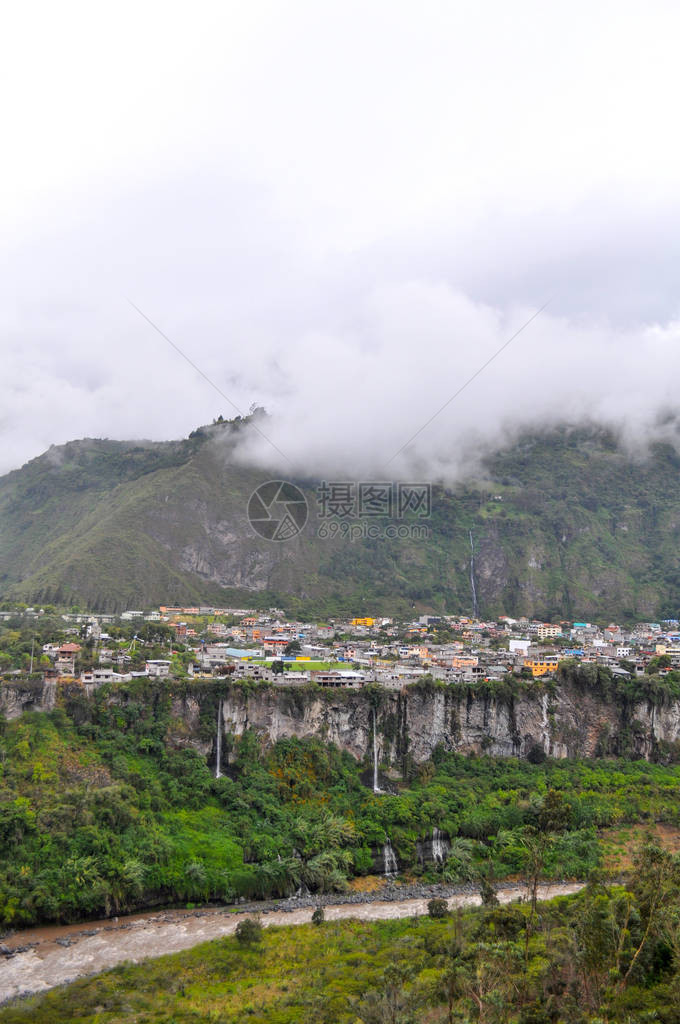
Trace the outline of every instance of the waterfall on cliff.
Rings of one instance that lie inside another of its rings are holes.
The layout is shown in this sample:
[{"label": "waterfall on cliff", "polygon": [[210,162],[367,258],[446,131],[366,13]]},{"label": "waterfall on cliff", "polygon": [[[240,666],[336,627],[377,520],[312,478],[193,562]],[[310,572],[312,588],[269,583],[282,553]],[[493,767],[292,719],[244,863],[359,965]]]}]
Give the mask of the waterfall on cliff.
[{"label": "waterfall on cliff", "polygon": [[473,606],[473,618],[476,619],[478,614],[478,607],[476,590],[475,579],[474,550],[474,543],[472,530],[469,530],[469,536],[471,549],[470,566],[470,578]]},{"label": "waterfall on cliff", "polygon": [[432,853],[435,864],[443,865],[448,857],[449,847],[449,843],[442,832],[437,828],[433,828],[432,841]]},{"label": "waterfall on cliff", "polygon": [[377,734],[377,722],[375,706],[372,710],[373,722],[373,758],[374,762],[373,783],[373,789],[374,793],[378,794],[382,792],[379,786],[378,761]]},{"label": "waterfall on cliff", "polygon": [[220,699],[218,706],[218,708],[216,742],[216,757],[215,778],[219,779],[222,777],[221,768],[221,749],[222,727],[222,700]]},{"label": "waterfall on cliff", "polygon": [[541,725],[542,729],[541,736],[543,749],[546,754],[550,754],[550,726],[548,713],[549,701],[549,696],[547,692],[542,697],[542,720]]},{"label": "waterfall on cliff", "polygon": [[388,837],[383,847],[383,852],[384,874],[388,877],[392,877],[397,874],[399,869],[396,855],[392,847],[390,839]]},{"label": "waterfall on cliff", "polygon": [[48,710],[52,710],[54,707],[56,699],[56,681],[46,681],[43,685],[42,700],[41,702],[43,707]]}]

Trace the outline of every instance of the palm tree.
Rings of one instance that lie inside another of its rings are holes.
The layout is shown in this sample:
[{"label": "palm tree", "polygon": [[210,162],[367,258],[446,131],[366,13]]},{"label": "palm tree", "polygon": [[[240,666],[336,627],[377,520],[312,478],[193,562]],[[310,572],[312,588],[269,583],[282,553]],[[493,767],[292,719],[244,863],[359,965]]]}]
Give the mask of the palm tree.
[{"label": "palm tree", "polygon": [[458,836],[451,839],[447,860],[443,870],[443,879],[450,882],[469,881],[475,876],[475,870],[473,862],[473,854],[476,844],[470,839]]}]

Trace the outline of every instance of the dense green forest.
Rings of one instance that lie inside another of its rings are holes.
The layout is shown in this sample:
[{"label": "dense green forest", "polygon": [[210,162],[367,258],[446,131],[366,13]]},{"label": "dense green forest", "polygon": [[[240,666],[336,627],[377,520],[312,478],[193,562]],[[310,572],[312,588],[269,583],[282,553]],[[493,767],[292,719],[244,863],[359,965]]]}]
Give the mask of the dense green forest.
[{"label": "dense green forest", "polygon": [[[644,823],[678,824],[680,766],[622,760],[525,762],[436,752],[432,761],[417,767],[407,763],[396,792],[376,795],[360,778],[366,766],[322,741],[283,740],[266,750],[252,732],[231,743],[231,767],[224,777],[215,779],[206,759],[189,745],[171,711],[170,689],[142,679],[117,688],[115,703],[106,687],[92,699],[75,695],[51,713],[31,712],[3,724],[0,739],[0,922],[10,928],[42,921],[70,921],[164,903],[289,895],[302,885],[319,892],[342,890],[350,877],[375,871],[385,839],[391,839],[402,872],[432,880],[487,882],[527,872],[538,860],[544,877],[584,877],[601,863],[607,830]],[[420,865],[417,844],[436,827],[452,837],[449,858],[442,866]],[[215,687],[213,700],[201,703],[200,731],[208,742],[214,733],[219,689]]]},{"label": "dense green forest", "polygon": [[605,1024],[677,1023],[680,1018],[680,860],[655,845],[641,847],[627,887],[605,884],[596,872],[580,894],[544,903],[529,901],[500,906],[490,894],[482,908],[449,913],[436,900],[430,903],[430,916],[375,923],[318,921],[305,926],[261,929],[255,921],[237,935],[135,966],[122,965],[110,971],[0,1010],[0,1024],[61,1024],[67,1022],[110,1024],[133,1019],[141,1024],[196,1024],[200,1021],[264,1024],[445,1024],[474,1020],[484,1024]]}]

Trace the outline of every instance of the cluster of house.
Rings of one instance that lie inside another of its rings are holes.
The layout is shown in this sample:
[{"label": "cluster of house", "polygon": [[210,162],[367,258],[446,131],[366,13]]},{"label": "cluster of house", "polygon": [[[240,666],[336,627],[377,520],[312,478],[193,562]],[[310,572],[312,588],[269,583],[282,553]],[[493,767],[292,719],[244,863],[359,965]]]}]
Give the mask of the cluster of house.
[{"label": "cluster of house", "polygon": [[77,676],[85,684],[101,685],[107,683],[130,681],[134,677],[166,677],[170,675],[171,659],[146,659],[144,669],[140,671],[131,671],[129,667],[132,662],[132,657],[127,651],[105,646],[110,637],[101,632],[101,625],[95,617],[89,617],[87,629],[90,636],[96,634],[98,642],[95,649],[98,666],[79,672],[77,666],[82,649],[81,644],[71,642],[60,644],[48,643],[42,646],[42,653],[50,659],[51,665],[43,673],[46,681],[64,678],[73,679]]},{"label": "cluster of house", "polygon": [[[93,642],[97,665],[78,674],[83,683],[91,685],[128,680],[136,676],[166,677],[172,673],[172,646],[182,646],[184,667],[190,676],[227,675],[290,686],[312,682],[325,687],[361,687],[371,682],[396,691],[427,676],[449,683],[467,683],[502,680],[508,673],[540,678],[554,673],[565,658],[607,666],[616,675],[643,674],[652,658],[666,656],[657,664],[661,672],[680,667],[680,626],[677,620],[640,623],[628,630],[613,623],[604,628],[587,622],[563,622],[556,624],[505,616],[489,622],[460,616],[422,616],[409,623],[397,623],[390,618],[359,617],[320,623],[287,621],[277,608],[264,613],[246,609],[183,608],[161,607],[156,613],[126,612],[120,618],[126,620],[141,618],[171,625],[176,639],[162,658],[147,659],[143,668],[133,672],[129,646],[116,644],[103,629],[109,617],[83,616],[79,626]],[[80,648],[78,643],[46,644],[42,650],[53,661],[46,677],[75,676]]]},{"label": "cluster of house", "polygon": [[[561,660],[569,659],[606,666],[616,675],[642,674],[653,657],[668,655],[661,673],[680,666],[680,634],[678,622],[642,623],[629,632],[614,624],[603,628],[584,622],[554,624],[504,617],[492,623],[455,616],[439,617],[426,616],[399,629],[386,620],[354,620],[334,623],[331,629],[343,639],[328,640],[328,626],[281,622],[266,627],[260,648],[236,648],[220,642],[202,644],[198,652],[201,665],[210,671],[230,662],[235,675],[284,684],[312,682],[325,686],[362,686],[371,682],[397,690],[427,675],[449,683],[467,683],[502,679],[509,672],[538,678],[555,673]],[[305,663],[323,659],[347,664],[347,668],[304,669]],[[459,635],[455,639],[436,642],[442,626]]]}]

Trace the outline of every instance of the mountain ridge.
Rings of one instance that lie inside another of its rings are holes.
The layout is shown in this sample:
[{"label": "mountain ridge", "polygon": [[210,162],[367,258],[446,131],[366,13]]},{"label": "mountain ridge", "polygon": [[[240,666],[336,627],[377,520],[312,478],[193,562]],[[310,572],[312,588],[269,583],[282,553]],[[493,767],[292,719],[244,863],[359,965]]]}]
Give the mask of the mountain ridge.
[{"label": "mountain ridge", "polygon": [[288,476],[304,493],[312,514],[301,535],[279,545],[259,538],[246,519],[250,493],[273,475],[237,462],[233,450],[250,419],[199,427],[189,438],[170,442],[82,440],[54,448],[0,479],[0,598],[81,605],[102,611],[164,603],[281,605],[294,614],[313,607],[322,613],[435,611],[472,612],[470,541],[475,545],[474,579],[480,615],[525,614],[548,619],[577,617],[635,619],[677,616],[680,605],[680,456],[670,444],[652,444],[644,458],[630,456],[606,430],[561,427],[542,434],[524,435],[512,446],[485,456],[479,478],[451,487],[433,486],[431,511],[428,539],[319,537],[315,509],[317,480]]}]

